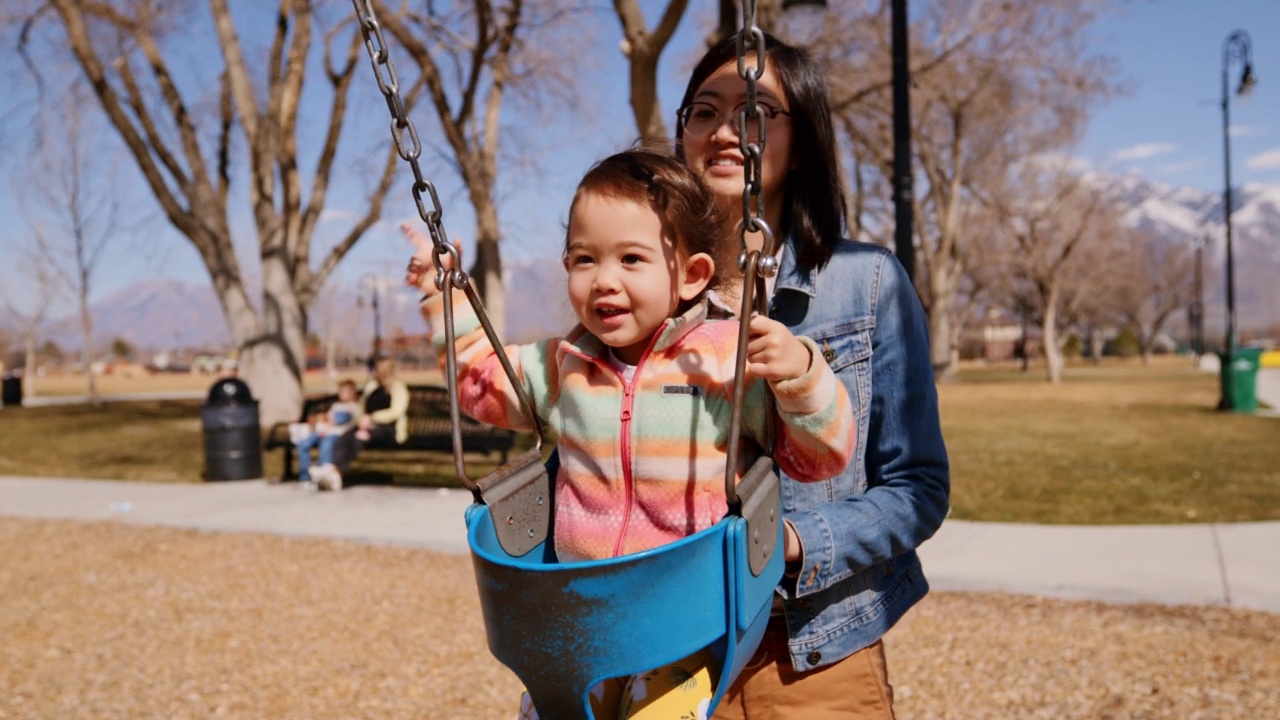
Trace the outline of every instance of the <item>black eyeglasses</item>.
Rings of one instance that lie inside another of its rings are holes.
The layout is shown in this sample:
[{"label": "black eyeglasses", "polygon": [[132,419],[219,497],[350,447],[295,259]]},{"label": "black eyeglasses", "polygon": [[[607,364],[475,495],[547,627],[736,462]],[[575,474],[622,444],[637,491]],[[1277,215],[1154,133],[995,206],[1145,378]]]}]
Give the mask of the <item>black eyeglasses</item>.
[{"label": "black eyeglasses", "polygon": [[[730,110],[722,109],[709,102],[697,101],[677,110],[677,118],[685,133],[696,135],[709,135],[727,121],[736,131],[738,118],[747,105],[741,101]],[[791,113],[766,103],[756,101],[767,125],[771,125],[780,115],[790,117]],[[748,138],[754,140],[758,134],[757,127],[748,121]]]}]

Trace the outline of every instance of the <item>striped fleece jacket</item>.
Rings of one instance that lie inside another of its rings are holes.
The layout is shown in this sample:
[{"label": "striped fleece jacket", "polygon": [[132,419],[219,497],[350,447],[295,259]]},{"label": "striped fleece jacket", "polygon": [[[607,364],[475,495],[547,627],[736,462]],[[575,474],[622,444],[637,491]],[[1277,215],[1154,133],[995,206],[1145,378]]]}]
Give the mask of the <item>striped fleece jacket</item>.
[{"label": "striped fleece jacket", "polygon": [[[705,301],[660,326],[628,384],[612,363],[608,347],[579,325],[568,336],[504,349],[543,423],[545,441],[559,445],[560,469],[555,482],[554,538],[558,557],[565,561],[605,558],[641,551],[683,538],[715,524],[727,513],[724,480],[738,325],[736,321],[708,321]],[[840,474],[849,463],[855,448],[854,412],[847,394],[811,340],[801,337],[814,359],[809,370],[799,378],[771,384],[777,411],[775,461],[790,477],[803,481],[818,481]],[[455,290],[455,323],[461,408],[480,422],[517,430],[531,430],[508,379],[465,297]],[[756,443],[743,443],[738,478],[751,464],[766,436],[766,383],[758,380],[747,384],[741,433]],[[443,352],[443,301],[439,293],[423,301],[423,312],[431,326],[438,351]]]}]

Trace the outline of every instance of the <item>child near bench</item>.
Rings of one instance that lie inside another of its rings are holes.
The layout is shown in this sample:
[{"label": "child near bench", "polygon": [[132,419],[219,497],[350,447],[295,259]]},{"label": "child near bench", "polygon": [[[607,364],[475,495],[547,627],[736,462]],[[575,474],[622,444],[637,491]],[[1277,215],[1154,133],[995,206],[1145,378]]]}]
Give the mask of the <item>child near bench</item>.
[{"label": "child near bench", "polygon": [[[290,436],[298,452],[299,470],[299,481],[305,483],[310,488],[340,490],[342,486],[341,476],[334,463],[335,448],[343,435],[354,429],[360,412],[355,381],[346,378],[338,385],[338,398],[324,414],[318,414],[304,422],[290,425]],[[311,463],[311,450],[314,446],[318,449],[318,465],[312,470]]]}]

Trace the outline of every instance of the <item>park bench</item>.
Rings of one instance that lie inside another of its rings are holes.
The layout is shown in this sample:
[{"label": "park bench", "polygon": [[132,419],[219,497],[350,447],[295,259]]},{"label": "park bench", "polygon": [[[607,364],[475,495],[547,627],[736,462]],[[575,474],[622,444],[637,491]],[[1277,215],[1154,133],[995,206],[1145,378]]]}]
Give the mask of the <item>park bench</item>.
[{"label": "park bench", "polygon": [[[397,445],[362,449],[359,454],[392,453],[404,451],[453,451],[453,439],[449,408],[448,390],[442,387],[425,385],[409,385],[408,436],[405,442]],[[461,415],[461,435],[464,451],[485,453],[500,452],[500,463],[505,464],[515,440],[515,432],[484,424]],[[269,451],[279,449],[283,452],[283,480],[296,478],[293,447],[287,423],[276,423],[269,430],[264,441],[264,449]],[[336,394],[306,399],[298,422],[304,422],[316,414],[325,412],[336,399]],[[334,463],[343,466],[347,461],[340,443]]]}]

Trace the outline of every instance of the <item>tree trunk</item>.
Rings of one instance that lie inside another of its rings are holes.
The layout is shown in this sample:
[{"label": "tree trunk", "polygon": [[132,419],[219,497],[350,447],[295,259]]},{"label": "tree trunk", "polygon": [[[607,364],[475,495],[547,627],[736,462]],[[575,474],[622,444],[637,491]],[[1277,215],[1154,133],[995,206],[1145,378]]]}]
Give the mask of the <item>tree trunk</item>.
[{"label": "tree trunk", "polygon": [[661,147],[666,145],[669,141],[656,92],[656,80],[658,56],[647,51],[643,53],[633,53],[630,66],[631,93],[630,98],[637,125],[643,143],[647,145]]},{"label": "tree trunk", "polygon": [[950,307],[952,296],[942,298],[935,296],[928,315],[930,338],[931,358],[936,382],[949,382],[955,379],[957,367],[954,363],[951,341],[953,337]]},{"label": "tree trunk", "polygon": [[296,295],[284,260],[276,255],[263,258],[263,308],[259,322],[249,307],[239,312],[244,316],[232,325],[239,328],[240,337],[234,337],[240,350],[240,373],[259,402],[260,419],[264,426],[296,419],[303,402],[302,380],[305,369],[305,315]]},{"label": "tree trunk", "polygon": [[36,396],[36,377],[38,370],[35,333],[31,333],[24,341],[24,367],[22,380],[24,396]]},{"label": "tree trunk", "polygon": [[90,404],[95,407],[101,406],[101,402],[98,392],[95,375],[93,371],[94,355],[94,348],[92,334],[92,322],[86,290],[83,285],[79,297],[81,327],[84,341],[83,361]]},{"label": "tree trunk", "polygon": [[505,299],[499,243],[500,234],[496,209],[490,200],[491,192],[482,191],[471,194],[476,208],[477,231],[476,258],[469,272],[478,292],[484,303],[485,310],[495,330],[501,338],[505,336]]},{"label": "tree trunk", "polygon": [[1103,340],[1101,331],[1095,328],[1091,328],[1089,332],[1089,353],[1092,364],[1100,364],[1103,350]]},{"label": "tree trunk", "polygon": [[1048,295],[1048,300],[1045,304],[1042,324],[1043,346],[1046,362],[1047,377],[1050,383],[1058,385],[1061,381],[1063,362],[1062,350],[1059,345],[1056,324],[1058,293],[1055,287]]},{"label": "tree trunk", "polygon": [[926,311],[929,326],[931,357],[936,382],[949,382],[955,380],[957,369],[956,358],[952,351],[954,346],[953,341],[959,334],[953,327],[954,323],[955,284],[950,275],[953,270],[945,266],[935,266],[928,276],[929,290],[929,303]]}]

